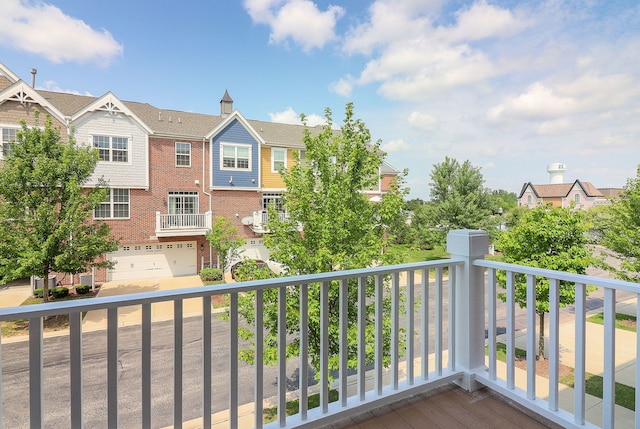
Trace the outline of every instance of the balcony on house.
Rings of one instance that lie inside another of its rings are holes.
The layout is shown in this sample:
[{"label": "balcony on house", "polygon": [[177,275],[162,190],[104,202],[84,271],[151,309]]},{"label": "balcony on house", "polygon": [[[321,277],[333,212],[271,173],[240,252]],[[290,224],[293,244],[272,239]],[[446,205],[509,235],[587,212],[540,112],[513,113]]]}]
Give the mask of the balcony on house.
[{"label": "balcony on house", "polygon": [[[252,222],[249,226],[255,233],[264,234],[270,232],[267,226],[269,219],[269,214],[267,210],[254,211],[252,217]],[[282,221],[287,218],[287,214],[283,212],[278,212],[277,214],[278,218]]]},{"label": "balcony on house", "polygon": [[156,237],[192,236],[205,235],[211,229],[212,215],[210,211],[200,214],[162,214],[156,210]]},{"label": "balcony on house", "polygon": [[[240,283],[0,309],[0,322],[29,319],[28,339],[20,344],[3,342],[0,357],[3,427],[162,427],[298,428],[331,427],[378,427],[382,428],[439,427],[541,427],[547,423],[563,427],[640,427],[636,413],[615,404],[616,384],[639,385],[640,373],[633,371],[638,354],[638,333],[615,329],[615,315],[623,299],[637,304],[640,292],[639,284],[484,260],[488,244],[486,232],[465,230],[451,232],[448,237],[449,259]],[[534,357],[537,343],[534,292],[540,278],[549,279],[550,289],[547,334],[548,374],[538,374]],[[265,352],[265,297],[276,297],[277,336],[267,339],[277,346],[277,366],[262,365]],[[43,332],[43,318],[69,315],[69,333],[48,338]],[[576,290],[576,304],[566,311],[559,309],[560,282],[569,282]],[[604,379],[601,400],[585,394],[587,373],[597,373]],[[239,301],[249,293],[253,295],[255,326],[247,325],[240,315]],[[83,313],[100,310],[106,323],[103,330],[92,332],[83,325]],[[518,308],[515,297],[515,276],[527,278],[527,309]],[[237,358],[250,344],[241,338],[244,328],[255,333],[254,364]],[[310,336],[319,338],[319,374],[313,374],[309,364]],[[593,300],[602,303],[604,324],[595,326],[585,320]],[[212,309],[212,296],[227,295],[228,311],[222,319]],[[154,305],[173,308],[173,320],[154,320]],[[575,384],[569,388],[559,375],[560,364],[572,366]],[[137,325],[122,324],[118,316],[141,311]],[[293,312],[299,320],[297,333],[290,331],[283,321]],[[516,350],[522,348],[529,357],[524,368],[515,364]],[[501,290],[497,276],[506,276],[505,302],[496,298]],[[295,341],[299,346],[295,357],[286,359],[286,347]],[[55,347],[65,350],[63,360],[52,362]],[[286,403],[299,398],[291,416],[284,412]],[[338,351],[329,351],[329,335],[335,335]],[[357,353],[357,359],[347,360],[347,342]],[[503,362],[495,352],[499,343],[507,353]],[[597,299],[587,298],[589,285],[596,287]],[[309,408],[307,399],[317,393],[317,407]],[[319,305],[310,305],[309,295],[318,294]],[[319,323],[310,323],[309,313],[319,313]],[[271,412],[275,421],[265,423],[262,416]],[[366,350],[374,350],[373,360],[365,360]],[[330,360],[337,363],[338,371],[329,372]],[[330,312],[337,311],[338,319],[330,320]],[[349,338],[350,327],[358,333]],[[568,330],[571,342],[562,334]],[[350,321],[347,312],[357,316]]]}]

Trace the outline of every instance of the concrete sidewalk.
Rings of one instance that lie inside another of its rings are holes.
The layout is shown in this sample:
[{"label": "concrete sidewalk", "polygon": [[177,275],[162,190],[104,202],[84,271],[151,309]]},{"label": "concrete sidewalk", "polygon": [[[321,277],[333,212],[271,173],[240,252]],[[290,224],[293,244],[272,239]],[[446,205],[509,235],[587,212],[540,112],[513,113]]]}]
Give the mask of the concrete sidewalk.
[{"label": "concrete sidewalk", "polygon": [[[165,290],[172,290],[203,286],[202,281],[198,275],[181,277],[144,279],[128,281],[118,281],[106,282],[101,287],[97,297],[104,297]],[[95,310],[87,313],[83,320],[83,332],[105,329],[107,321],[107,310]],[[118,326],[129,326],[141,323],[142,309],[140,305],[120,308],[118,312]],[[173,320],[173,301],[151,304],[152,321]],[[187,317],[202,314],[202,300],[198,298],[183,300],[183,316]]]},{"label": "concrete sidewalk", "polygon": [[0,286],[0,308],[4,308],[20,306],[24,301],[32,295],[32,291],[29,279],[23,279],[19,280],[16,280]]}]

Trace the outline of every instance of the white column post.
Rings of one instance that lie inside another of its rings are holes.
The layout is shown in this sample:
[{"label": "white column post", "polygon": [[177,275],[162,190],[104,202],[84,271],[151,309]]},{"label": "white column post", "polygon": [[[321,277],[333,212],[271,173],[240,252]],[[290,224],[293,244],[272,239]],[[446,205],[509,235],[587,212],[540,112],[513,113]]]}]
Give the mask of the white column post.
[{"label": "white column post", "polygon": [[455,284],[448,285],[455,288],[455,369],[464,371],[467,375],[457,384],[468,390],[475,390],[482,386],[473,381],[472,371],[485,366],[484,348],[485,342],[485,305],[484,282],[484,268],[471,266],[474,259],[483,259],[488,250],[489,237],[485,231],[477,230],[451,230],[447,236],[447,250],[453,258],[464,258],[464,264],[456,266]]}]

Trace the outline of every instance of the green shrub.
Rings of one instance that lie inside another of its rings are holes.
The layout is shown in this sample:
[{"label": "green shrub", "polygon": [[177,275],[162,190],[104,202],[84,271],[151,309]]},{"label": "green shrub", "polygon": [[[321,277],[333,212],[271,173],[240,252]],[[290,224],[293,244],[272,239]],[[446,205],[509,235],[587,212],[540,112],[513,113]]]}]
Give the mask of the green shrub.
[{"label": "green shrub", "polygon": [[203,268],[200,272],[200,276],[203,282],[204,281],[218,281],[223,280],[223,271],[217,268]]},{"label": "green shrub", "polygon": [[[33,293],[36,298],[43,298],[43,288],[36,288]],[[48,289],[48,295],[51,296],[52,294],[52,290],[50,289]]]},{"label": "green shrub", "polygon": [[88,285],[78,285],[74,287],[77,294],[86,294],[89,292],[90,288],[90,286]]},{"label": "green shrub", "polygon": [[274,278],[278,276],[268,268],[267,264],[261,261],[260,262],[250,259],[246,259],[233,266],[231,271],[232,275],[235,280],[240,282],[256,280]]},{"label": "green shrub", "polygon": [[65,287],[56,287],[55,289],[54,287],[52,294],[54,298],[63,298],[69,295],[69,289]]}]

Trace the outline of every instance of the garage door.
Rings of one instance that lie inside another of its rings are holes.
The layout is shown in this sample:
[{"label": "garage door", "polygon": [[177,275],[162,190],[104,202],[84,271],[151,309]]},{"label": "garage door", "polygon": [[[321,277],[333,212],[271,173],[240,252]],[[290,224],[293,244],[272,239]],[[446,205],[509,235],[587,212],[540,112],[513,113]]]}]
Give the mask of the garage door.
[{"label": "garage door", "polygon": [[120,280],[139,279],[159,277],[168,277],[197,274],[197,261],[196,242],[168,242],[170,243],[147,244],[120,246],[117,251],[108,254],[108,259],[117,263],[108,273],[108,280]]}]

